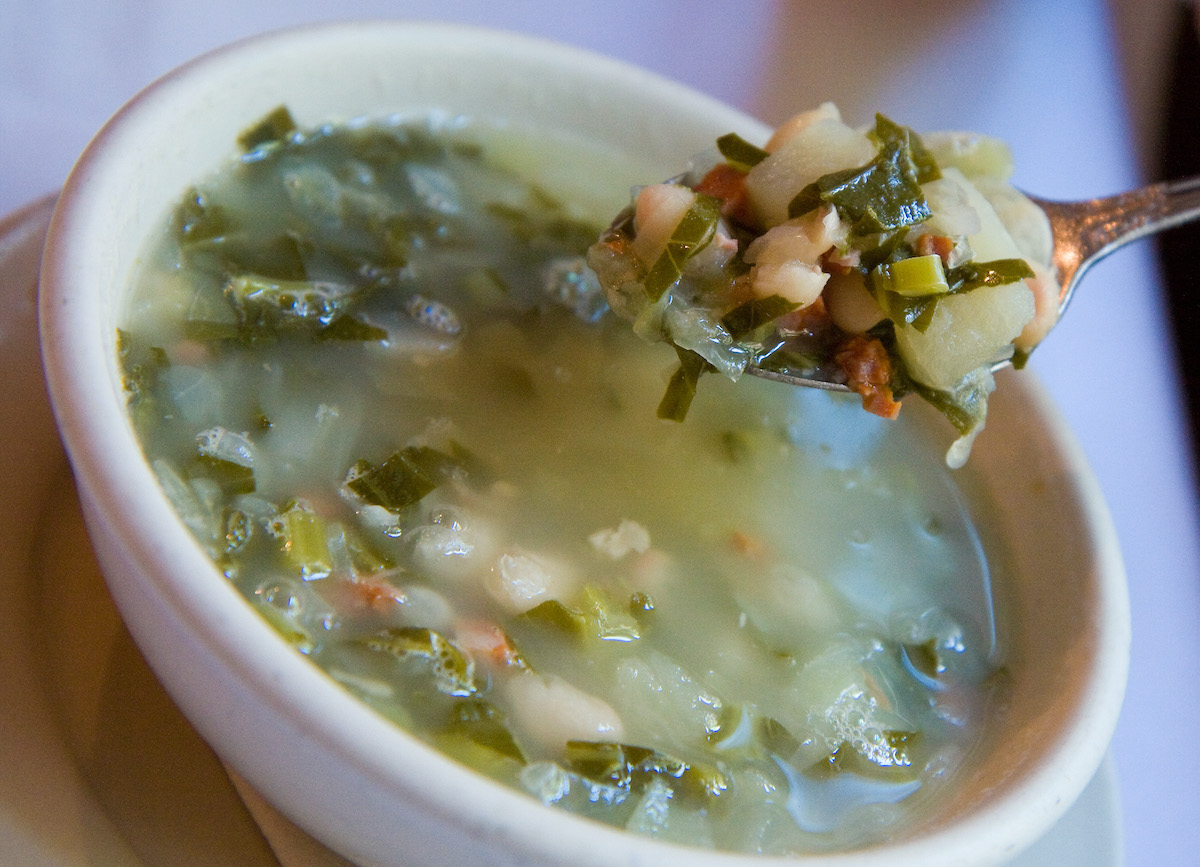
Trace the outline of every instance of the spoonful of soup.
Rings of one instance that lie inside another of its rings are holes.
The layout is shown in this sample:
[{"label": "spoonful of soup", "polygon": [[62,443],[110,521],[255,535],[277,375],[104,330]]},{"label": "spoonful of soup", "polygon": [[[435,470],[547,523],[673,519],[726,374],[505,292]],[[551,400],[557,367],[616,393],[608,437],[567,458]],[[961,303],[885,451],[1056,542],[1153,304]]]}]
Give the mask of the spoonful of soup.
[{"label": "spoonful of soup", "polygon": [[1019,367],[1059,320],[1083,274],[1096,260],[1130,241],[1200,216],[1200,179],[1160,184],[1110,198],[1079,202],[1053,202],[1032,198],[1011,185],[1012,156],[1004,142],[984,135],[946,132],[921,135],[878,114],[873,127],[857,130],[844,122],[834,104],[826,103],[789,120],[761,147],[730,133],[681,176],[637,190],[633,201],[588,253],[613,311],[631,321],[639,335],[673,345],[680,363],[657,410],[661,418],[683,421],[702,375],[715,371],[735,379],[748,374],[802,386],[856,392],[867,411],[892,419],[907,395],[918,395],[942,411],[960,433],[946,460],[959,467],[984,424],[995,371],[1010,365]]}]

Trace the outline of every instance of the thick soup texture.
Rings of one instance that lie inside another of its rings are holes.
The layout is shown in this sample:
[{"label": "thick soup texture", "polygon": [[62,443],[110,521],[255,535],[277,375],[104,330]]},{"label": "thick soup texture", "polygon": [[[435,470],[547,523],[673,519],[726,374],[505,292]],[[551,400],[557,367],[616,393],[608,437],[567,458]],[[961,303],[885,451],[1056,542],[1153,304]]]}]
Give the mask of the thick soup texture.
[{"label": "thick soup texture", "polygon": [[939,457],[907,420],[887,421],[861,414],[856,397],[798,390],[765,381],[713,382],[680,425],[654,413],[676,358],[611,314],[583,255],[639,176],[626,157],[542,136],[457,122],[380,121],[297,131],[283,110],[243,136],[243,156],[187,193],[148,254],[119,337],[131,413],[158,478],[182,519],[228,578],[296,650],[372,708],[451,756],[546,803],[661,839],[747,852],[792,853],[852,847],[888,837],[948,796],[1002,686],[989,568],[964,502]]}]

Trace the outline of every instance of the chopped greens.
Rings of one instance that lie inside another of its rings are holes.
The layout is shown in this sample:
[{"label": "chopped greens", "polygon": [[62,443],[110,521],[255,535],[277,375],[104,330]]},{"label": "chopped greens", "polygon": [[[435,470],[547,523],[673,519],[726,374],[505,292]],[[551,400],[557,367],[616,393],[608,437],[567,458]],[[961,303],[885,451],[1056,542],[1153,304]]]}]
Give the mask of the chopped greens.
[{"label": "chopped greens", "polygon": [[649,301],[656,301],[680,278],[685,262],[698,253],[711,242],[714,236],[719,216],[719,204],[710,196],[698,195],[672,234],[662,253],[646,274],[644,283]]},{"label": "chopped greens", "polygon": [[452,696],[463,697],[474,695],[478,689],[475,679],[475,668],[473,660],[437,631],[421,627],[402,627],[386,630],[360,639],[360,643],[367,649],[388,655],[402,662],[418,664],[421,670],[431,677],[439,692]]},{"label": "chopped greens", "polygon": [[721,324],[734,340],[739,340],[771,324],[781,316],[797,308],[799,304],[777,295],[772,295],[767,297],[750,299],[724,315],[721,319]]},{"label": "chopped greens", "polygon": [[245,130],[238,136],[237,142],[244,151],[253,151],[266,145],[280,142],[296,131],[297,127],[289,109],[281,105],[274,109],[256,123]]},{"label": "chopped greens", "polygon": [[801,190],[789,205],[789,217],[803,216],[823,203],[832,204],[847,223],[853,236],[862,237],[901,230],[929,219],[932,215],[921,188],[911,150],[900,141],[892,141],[885,144],[877,157],[868,164],[824,175]]},{"label": "chopped greens", "polygon": [[703,374],[714,369],[712,365],[698,353],[675,345],[674,349],[679,359],[679,367],[671,377],[666,391],[659,405],[657,413],[658,417],[665,420],[682,421],[686,416],[697,389],[698,381]]},{"label": "chopped greens", "polygon": [[728,133],[718,138],[716,143],[719,151],[728,163],[741,170],[748,170],[759,163],[768,156],[768,152],[744,139],[735,133]]},{"label": "chopped greens", "polygon": [[377,466],[364,459],[356,463],[345,483],[346,488],[364,502],[398,512],[416,503],[445,482],[454,477],[460,466],[453,456],[427,446],[409,446],[394,453]]},{"label": "chopped greens", "polygon": [[[1018,367],[1054,321],[1045,308],[1055,304],[1052,263],[1036,259],[1049,249],[1048,227],[1034,222],[1037,209],[1010,206],[1023,195],[1008,184],[1009,165],[1002,159],[959,160],[944,146],[930,149],[916,132],[878,113],[871,128],[856,131],[843,122],[835,106],[827,104],[785,123],[772,139],[770,152],[731,133],[717,139],[720,165],[639,191],[628,219],[619,219],[591,250],[590,259],[614,310],[631,321],[641,337],[673,345],[682,361],[658,407],[658,417],[683,422],[692,403],[700,374],[714,368],[736,381],[749,369],[816,379],[857,393],[868,412],[894,419],[906,392],[929,397],[962,434],[946,458],[960,463],[982,426],[993,366],[1011,358]],[[677,197],[667,191],[680,186],[694,192],[697,200],[665,243],[659,240]],[[1008,287],[982,301],[965,302],[965,294],[983,287]],[[843,166],[817,175],[813,167],[838,165]],[[944,171],[934,150],[951,161]],[[886,341],[872,333],[886,325]]]},{"label": "chopped greens", "polygon": [[719,798],[729,788],[729,781],[718,768],[710,766],[697,766],[649,748],[606,742],[567,741],[565,767],[593,781],[611,786],[624,791],[641,791],[653,778],[665,779],[683,795],[707,800]]}]

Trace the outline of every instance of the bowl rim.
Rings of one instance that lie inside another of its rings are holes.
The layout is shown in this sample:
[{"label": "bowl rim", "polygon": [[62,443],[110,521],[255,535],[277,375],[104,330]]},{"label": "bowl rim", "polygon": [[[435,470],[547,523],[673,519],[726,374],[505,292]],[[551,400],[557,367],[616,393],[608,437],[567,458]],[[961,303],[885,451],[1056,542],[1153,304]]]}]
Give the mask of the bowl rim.
[{"label": "bowl rim", "polygon": [[[524,794],[481,777],[376,714],[302,657],[257,615],[228,581],[182,581],[178,576],[199,571],[221,576],[180,521],[168,521],[163,533],[147,533],[170,507],[143,457],[114,384],[115,357],[96,322],[104,319],[100,294],[72,291],[97,279],[93,265],[103,243],[99,227],[112,231],[112,195],[120,178],[129,176],[129,154],[137,152],[137,138],[170,102],[199,94],[212,70],[262,52],[299,51],[303,46],[340,40],[391,38],[456,45],[475,51],[520,54],[556,69],[570,68],[611,81],[636,85],[751,136],[765,137],[769,128],[735,109],[659,75],[589,51],[522,34],[474,26],[425,21],[361,20],[308,25],[252,36],[207,53],[171,71],[135,96],[98,132],[68,177],[51,220],[41,275],[39,321],[43,359],[53,409],[85,503],[93,539],[128,542],[127,554],[183,629],[201,641],[220,664],[282,717],[297,720],[302,732],[383,789],[419,786],[431,815],[460,821],[464,790],[488,806],[462,829],[482,839],[501,827],[540,862],[577,859],[581,852],[602,849],[619,864],[651,854],[696,865],[731,865],[740,859],[735,854],[686,848],[643,838],[555,809],[548,810]],[[1115,725],[1128,668],[1129,613],[1125,574],[1107,507],[1078,445],[1040,386],[1023,374],[1024,380],[1007,379],[1002,388],[1037,409],[1081,509],[1097,559],[1097,627],[1106,637],[1093,658],[1078,710],[1090,719],[1086,736],[1079,722],[1066,732],[1051,761],[996,801],[947,827],[908,840],[842,853],[798,859],[811,865],[926,864],[931,844],[954,862],[993,846],[992,859],[1010,856],[1042,834],[1083,789],[1102,760]],[[106,575],[123,612],[134,603],[127,589]],[[996,828],[1017,821],[1025,833],[1001,839]],[[337,723],[316,713],[321,707],[337,707]],[[796,862],[754,855],[754,863]],[[370,734],[371,752],[363,748],[361,734]],[[262,779],[253,771],[244,775],[254,784]],[[125,504],[115,514],[103,504]]]}]

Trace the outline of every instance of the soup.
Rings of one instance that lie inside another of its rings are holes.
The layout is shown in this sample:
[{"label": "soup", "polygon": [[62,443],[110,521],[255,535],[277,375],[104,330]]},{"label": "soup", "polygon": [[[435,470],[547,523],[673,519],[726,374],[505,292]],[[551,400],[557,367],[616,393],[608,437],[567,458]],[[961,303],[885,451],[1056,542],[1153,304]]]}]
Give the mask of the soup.
[{"label": "soup", "polygon": [[716,140],[716,157],[698,157],[686,173],[639,189],[632,204],[588,253],[611,304],[646,339],[668,342],[679,355],[680,365],[657,411],[662,418],[684,419],[701,374],[714,370],[736,380],[746,371],[793,375],[843,387],[860,395],[864,410],[895,419],[905,394],[916,393],[942,412],[961,434],[946,456],[948,465],[961,468],[984,425],[995,366],[1023,361],[1057,321],[1060,291],[1054,272],[1051,229],[1044,211],[1009,182],[1014,163],[1006,143],[971,133],[934,133],[924,137],[880,114],[866,130],[849,127],[831,102],[783,123],[763,149],[731,133]]},{"label": "soup", "polygon": [[242,136],[243,156],[187,193],[146,256],[119,338],[131,416],[169,500],[220,570],[289,643],[367,705],[447,754],[546,803],[649,836],[726,850],[782,854],[864,846],[921,817],[947,796],[1000,698],[1004,681],[989,563],[957,485],[915,425],[862,415],[857,398],[753,382],[716,382],[681,425],[653,413],[673,361],[612,314],[583,256],[638,173],[627,157],[541,134],[445,119],[366,122],[298,131],[283,109]]}]

